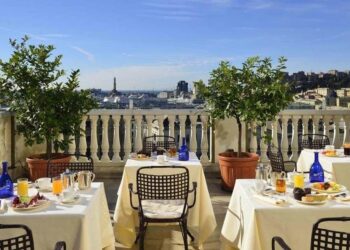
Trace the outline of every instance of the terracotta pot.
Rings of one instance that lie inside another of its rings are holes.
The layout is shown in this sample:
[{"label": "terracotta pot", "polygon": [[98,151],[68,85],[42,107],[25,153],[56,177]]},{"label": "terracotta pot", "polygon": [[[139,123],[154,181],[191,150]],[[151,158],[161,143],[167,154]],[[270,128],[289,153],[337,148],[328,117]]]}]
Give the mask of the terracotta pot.
[{"label": "terracotta pot", "polygon": [[222,182],[222,188],[228,191],[232,191],[234,187],[236,179],[248,179],[255,178],[255,171],[259,158],[258,154],[252,153],[242,153],[242,157],[238,158],[236,152],[223,152],[225,153],[220,153],[218,158],[219,160],[220,169]]},{"label": "terracotta pot", "polygon": [[[45,155],[43,154],[36,154],[38,155],[33,155],[25,159],[28,165],[30,177],[30,181],[34,181],[39,178],[48,176],[47,175],[47,166],[48,160],[44,159]],[[58,153],[52,155],[53,160],[50,161],[52,162],[69,162],[71,157],[64,154]]]}]

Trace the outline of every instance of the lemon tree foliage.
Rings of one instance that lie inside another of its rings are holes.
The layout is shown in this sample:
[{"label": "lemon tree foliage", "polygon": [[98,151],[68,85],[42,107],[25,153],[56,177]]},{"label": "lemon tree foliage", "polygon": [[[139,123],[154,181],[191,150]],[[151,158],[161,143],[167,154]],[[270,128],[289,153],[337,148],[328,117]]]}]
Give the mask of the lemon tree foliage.
[{"label": "lemon tree foliage", "polygon": [[[0,92],[4,96],[1,100],[10,106],[10,110],[15,112],[16,118],[17,131],[24,135],[26,145],[32,146],[35,142],[39,144],[46,142],[46,158],[50,158],[52,151],[52,147],[65,149],[70,142],[70,138],[78,132],[84,132],[79,130],[83,115],[89,112],[92,108],[97,107],[97,103],[91,96],[89,91],[85,90],[78,90],[79,84],[79,70],[73,70],[67,78],[63,81],[66,72],[60,68],[61,64],[62,55],[54,56],[54,46],[41,44],[37,45],[28,44],[28,37],[26,36],[19,41],[10,39],[10,43],[13,49],[12,54],[8,60],[0,60]],[[64,138],[59,137],[63,132]]]},{"label": "lemon tree foliage", "polygon": [[237,122],[239,130],[238,145],[238,156],[241,155],[242,122],[249,123],[255,122],[259,125],[265,125],[266,121],[274,120],[277,114],[289,104],[292,100],[292,94],[287,84],[284,79],[284,74],[286,58],[282,57],[278,59],[278,64],[274,67],[270,58],[250,57],[243,63],[241,68],[235,67],[226,61],[222,61],[217,68],[212,71],[207,85],[201,80],[194,83],[198,88],[200,93],[206,101],[206,109],[211,115],[213,119],[235,118]]}]

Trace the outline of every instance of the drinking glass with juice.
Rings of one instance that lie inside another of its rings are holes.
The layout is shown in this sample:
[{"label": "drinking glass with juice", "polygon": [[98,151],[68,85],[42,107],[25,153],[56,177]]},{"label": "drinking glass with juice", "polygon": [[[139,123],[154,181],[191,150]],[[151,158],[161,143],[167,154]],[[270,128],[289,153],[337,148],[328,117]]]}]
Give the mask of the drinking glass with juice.
[{"label": "drinking glass with juice", "polygon": [[303,173],[298,173],[294,175],[294,187],[304,188],[304,177]]},{"label": "drinking glass with juice", "polygon": [[62,192],[63,188],[63,180],[62,182],[61,176],[57,176],[52,179],[52,190],[53,194],[58,195]]},{"label": "drinking glass with juice", "polygon": [[28,196],[28,179],[26,178],[19,178],[17,181],[17,195],[20,197],[24,197]]}]

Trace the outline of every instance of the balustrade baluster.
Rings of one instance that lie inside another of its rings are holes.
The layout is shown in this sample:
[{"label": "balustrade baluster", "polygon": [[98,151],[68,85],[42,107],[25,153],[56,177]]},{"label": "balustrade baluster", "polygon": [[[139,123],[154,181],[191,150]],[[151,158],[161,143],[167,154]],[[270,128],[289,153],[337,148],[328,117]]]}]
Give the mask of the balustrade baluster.
[{"label": "balustrade baluster", "polygon": [[333,144],[335,148],[340,148],[340,147],[342,144],[342,139],[340,135],[340,130],[339,132],[341,117],[337,116],[333,116],[334,126],[334,142]]},{"label": "balustrade baluster", "polygon": [[4,148],[5,154],[7,157],[6,159],[8,160],[9,164],[13,164],[11,161],[11,117],[9,117],[7,118],[4,119],[3,129],[4,127],[3,133],[4,131]]},{"label": "balustrade baluster", "polygon": [[136,125],[136,147],[135,145],[136,152],[140,150],[142,150],[142,119],[143,119],[142,115],[135,115]]},{"label": "balustrade baluster", "polygon": [[345,115],[343,116],[344,118],[344,141],[345,143],[349,143],[350,141],[350,130],[349,132],[350,126],[350,117],[349,115]]},{"label": "balustrade baluster", "polygon": [[124,159],[125,162],[129,156],[129,155],[131,151],[131,115],[124,115],[123,118],[125,122],[125,135],[124,150],[125,154]]},{"label": "balustrade baluster", "polygon": [[153,122],[154,116],[152,115],[148,115],[146,116],[147,122],[147,126],[148,132],[147,136],[152,136],[153,134]]},{"label": "balustrade baluster", "polygon": [[[260,161],[264,163],[264,162],[268,162],[267,151],[268,146],[264,140],[265,139],[261,138],[260,143]],[[267,131],[267,124],[266,126],[262,126],[261,129],[261,134],[262,136],[266,135]]]},{"label": "balustrade baluster", "polygon": [[158,134],[160,135],[164,135],[164,116],[162,116],[158,115],[157,117],[159,129]]},{"label": "balustrade baluster", "polygon": [[110,160],[108,153],[109,153],[109,147],[108,132],[108,128],[109,120],[110,116],[108,115],[103,115],[102,118],[102,146],[101,144],[102,154],[101,161],[105,162],[109,162]]},{"label": "balustrade baluster", "polygon": [[328,138],[329,136],[330,143],[333,144],[333,138],[330,137],[330,135],[329,130],[331,126],[329,125],[331,118],[330,116],[325,116],[327,115],[323,116],[324,126],[324,132],[323,130],[324,136],[325,134]]},{"label": "balustrade baluster", "polygon": [[301,116],[293,116],[292,119],[292,131],[291,146],[292,154],[291,158],[293,161],[297,161],[298,159],[298,152],[299,148],[298,141],[298,125],[300,117]]},{"label": "balustrade baluster", "polygon": [[281,147],[281,151],[284,159],[289,159],[288,152],[289,145],[288,140],[288,120],[289,118],[285,116],[283,116],[281,117],[282,125],[282,134]]},{"label": "balustrade baluster", "polygon": [[174,115],[170,115],[168,116],[169,126],[169,136],[173,136],[174,138],[174,129],[175,117]]},{"label": "balustrade baluster", "polygon": [[73,135],[74,136],[70,136],[69,139],[71,141],[68,146],[68,153],[71,154],[72,154],[70,161],[72,162],[76,162],[77,160],[76,156],[75,155],[76,151],[76,147],[75,136]]},{"label": "balustrade baluster", "polygon": [[208,141],[207,137],[208,123],[208,116],[202,115],[201,116],[202,128],[202,132],[201,149],[201,155],[200,160],[203,164],[208,163],[209,160],[208,155]]},{"label": "balustrade baluster", "polygon": [[185,124],[187,116],[185,115],[179,115],[180,127],[180,138],[181,138],[186,136],[185,131]]},{"label": "balustrade baluster", "polygon": [[117,162],[121,161],[120,154],[120,138],[119,134],[120,124],[120,116],[118,115],[114,115],[113,118],[114,124],[114,129],[113,146],[113,155],[112,162]]},{"label": "balustrade baluster", "polygon": [[98,116],[94,115],[92,115],[90,116],[91,124],[91,143],[90,145],[91,157],[95,162],[99,161],[99,159],[97,153],[98,146],[97,139],[97,124]]},{"label": "balustrade baluster", "polygon": [[190,151],[195,152],[197,152],[197,142],[196,133],[197,129],[196,128],[197,120],[198,116],[196,115],[191,115],[190,118],[191,123],[191,127],[190,144]]},{"label": "balustrade baluster", "polygon": [[278,126],[279,128],[278,118],[277,118],[272,122],[271,127],[272,125],[272,142],[273,148],[274,146],[277,151],[279,146],[278,141]]},{"label": "balustrade baluster", "polygon": [[[86,117],[83,117],[80,127],[81,132],[80,130],[79,132],[80,134],[79,145],[79,154],[84,155],[86,155],[87,146],[86,137]],[[80,156],[79,161],[87,161],[86,157],[81,157]]]},{"label": "balustrade baluster", "polygon": [[[251,132],[249,147],[250,145],[250,152],[255,153],[257,153],[257,137],[256,132],[257,126],[255,122],[254,121],[251,125],[250,133]],[[262,143],[261,141],[261,143],[260,146]]]}]

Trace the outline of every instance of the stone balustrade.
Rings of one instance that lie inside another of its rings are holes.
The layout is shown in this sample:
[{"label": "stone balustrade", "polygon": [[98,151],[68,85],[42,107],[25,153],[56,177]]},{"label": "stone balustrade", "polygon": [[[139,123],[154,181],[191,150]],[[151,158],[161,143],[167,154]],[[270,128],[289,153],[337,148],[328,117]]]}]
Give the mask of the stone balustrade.
[{"label": "stone balustrade", "polygon": [[[156,109],[138,110],[94,109],[84,118],[80,128],[86,131],[86,134],[77,135],[73,140],[73,142],[66,151],[70,153],[90,154],[94,160],[96,166],[123,166],[130,152],[135,152],[142,149],[142,139],[146,136],[157,134],[174,136],[179,147],[181,143],[181,137],[185,136],[190,150],[196,152],[203,164],[207,164],[215,160],[215,154],[219,153],[217,147],[221,150],[226,147],[237,149],[237,138],[238,132],[233,120],[229,122],[219,121],[215,127],[217,131],[212,133],[208,124],[209,120],[208,114],[201,110],[189,109]],[[280,148],[285,159],[297,160],[300,152],[301,135],[307,133],[315,133],[327,135],[334,146],[338,149],[345,141],[350,142],[350,112],[346,110],[284,110],[277,116],[275,121],[268,121],[264,127],[249,126],[243,131],[244,137],[244,146],[248,151],[260,153],[262,162],[268,161],[267,152],[271,145]],[[26,156],[30,153],[44,152],[45,146],[37,146],[30,150],[24,146],[23,138],[17,134],[11,141],[11,115],[7,112],[0,112],[0,160],[12,159],[23,164]],[[270,134],[272,138],[271,143],[267,144],[260,137],[265,133]],[[15,146],[10,144],[14,141]]]}]

